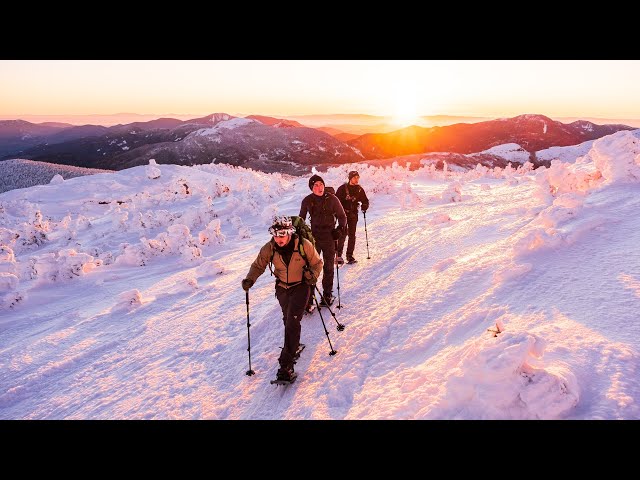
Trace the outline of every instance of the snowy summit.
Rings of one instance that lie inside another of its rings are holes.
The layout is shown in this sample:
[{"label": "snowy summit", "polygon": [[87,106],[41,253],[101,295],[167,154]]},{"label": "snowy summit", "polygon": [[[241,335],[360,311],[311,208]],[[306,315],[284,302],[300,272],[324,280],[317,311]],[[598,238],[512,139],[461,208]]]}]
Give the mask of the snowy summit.
[{"label": "snowy summit", "polygon": [[[247,307],[241,282],[262,245],[270,238],[267,230],[273,215],[297,215],[302,198],[309,193],[308,178],[271,174],[219,164],[192,167],[154,164],[0,193],[0,327],[3,339],[0,354],[0,419],[640,419],[640,325],[636,319],[640,306],[640,142],[637,132],[622,131],[597,140],[571,162],[565,157],[533,171],[528,161],[516,169],[479,167],[465,172],[358,165],[361,183],[371,201],[366,224],[360,218],[355,255],[359,262],[339,268],[341,310],[334,310],[345,331],[337,331],[334,319],[322,311],[336,355],[332,357],[318,311],[303,318],[301,342],[307,345],[296,366],[297,383],[286,387],[271,386],[283,337],[282,314],[274,295],[274,280],[267,271],[248,292],[253,376],[247,376]],[[344,165],[322,173],[326,185],[338,188],[354,165]],[[224,128],[240,121],[233,119],[212,129]]]}]

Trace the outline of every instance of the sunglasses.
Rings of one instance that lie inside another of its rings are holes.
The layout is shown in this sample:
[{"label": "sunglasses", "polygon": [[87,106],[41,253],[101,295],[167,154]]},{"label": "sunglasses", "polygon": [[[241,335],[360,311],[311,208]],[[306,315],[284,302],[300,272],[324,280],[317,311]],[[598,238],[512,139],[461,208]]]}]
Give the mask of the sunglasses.
[{"label": "sunglasses", "polygon": [[274,237],[285,237],[285,236],[293,234],[295,230],[291,227],[289,227],[279,228],[271,226],[268,231]]}]

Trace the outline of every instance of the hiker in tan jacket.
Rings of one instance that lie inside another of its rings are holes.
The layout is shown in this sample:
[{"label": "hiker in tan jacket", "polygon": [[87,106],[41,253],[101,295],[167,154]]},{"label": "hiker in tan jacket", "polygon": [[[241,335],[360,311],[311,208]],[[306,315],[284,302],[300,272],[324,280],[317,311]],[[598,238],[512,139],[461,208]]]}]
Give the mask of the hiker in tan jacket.
[{"label": "hiker in tan jacket", "polygon": [[276,277],[276,295],[282,310],[285,329],[284,344],[279,360],[280,368],[277,374],[277,380],[291,380],[294,375],[295,356],[299,346],[301,327],[301,319],[311,293],[311,289],[323,268],[323,261],[311,242],[303,238],[301,246],[290,216],[276,216],[268,232],[274,237],[262,247],[258,255],[252,264],[246,277],[242,282],[242,288],[247,292],[269,264],[273,263],[273,272]]}]

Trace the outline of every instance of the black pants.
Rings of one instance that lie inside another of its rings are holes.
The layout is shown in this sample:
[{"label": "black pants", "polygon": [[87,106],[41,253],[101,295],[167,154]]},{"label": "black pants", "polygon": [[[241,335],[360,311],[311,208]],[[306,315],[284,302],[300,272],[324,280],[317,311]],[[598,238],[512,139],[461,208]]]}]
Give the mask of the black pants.
[{"label": "black pants", "polygon": [[284,333],[284,347],[279,358],[279,363],[282,368],[292,368],[295,354],[299,345],[301,330],[301,319],[304,313],[304,310],[310,295],[310,286],[303,282],[303,283],[287,289],[280,286],[276,286],[276,296],[280,304],[283,313]]},{"label": "black pants", "polygon": [[328,296],[332,294],[334,274],[334,263],[336,250],[335,241],[331,235],[331,231],[327,232],[323,232],[318,234],[314,233],[314,237],[316,241],[316,249],[323,257],[323,277],[322,279],[323,295]]},{"label": "black pants", "polygon": [[349,237],[346,253],[347,258],[352,258],[354,253],[356,238],[356,229],[358,220],[358,216],[357,212],[354,214],[351,213],[347,214],[347,229],[348,231],[346,235],[341,237],[338,243],[338,255],[342,257],[342,254],[346,237],[347,236]]}]

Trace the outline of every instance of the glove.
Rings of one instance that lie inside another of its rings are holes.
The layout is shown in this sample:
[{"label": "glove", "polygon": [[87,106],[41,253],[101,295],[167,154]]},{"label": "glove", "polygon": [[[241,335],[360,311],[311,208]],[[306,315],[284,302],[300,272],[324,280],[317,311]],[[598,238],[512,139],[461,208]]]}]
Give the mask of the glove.
[{"label": "glove", "polygon": [[333,240],[339,240],[342,234],[342,229],[339,227],[337,227],[333,229],[331,233]]},{"label": "glove", "polygon": [[315,275],[310,271],[305,271],[304,275],[304,279],[305,283],[311,286],[315,285],[317,282],[317,276]]},{"label": "glove", "polygon": [[243,290],[247,291],[253,286],[254,282],[254,281],[248,278],[246,278],[242,280],[242,286]]},{"label": "glove", "polygon": [[366,212],[368,208],[369,207],[362,207],[362,212],[365,213],[366,213]]}]

